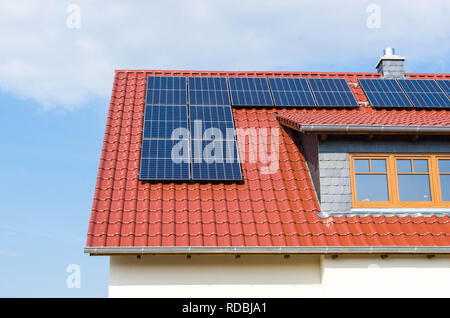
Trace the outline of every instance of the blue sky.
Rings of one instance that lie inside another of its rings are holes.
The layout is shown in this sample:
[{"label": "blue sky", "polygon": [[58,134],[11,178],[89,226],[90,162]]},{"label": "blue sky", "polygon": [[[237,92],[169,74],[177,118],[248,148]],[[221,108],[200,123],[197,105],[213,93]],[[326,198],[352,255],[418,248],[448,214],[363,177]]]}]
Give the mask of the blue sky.
[{"label": "blue sky", "polygon": [[[144,3],[137,1],[0,1],[0,116],[3,120],[0,126],[0,176],[2,181],[0,185],[0,297],[107,297],[108,261],[107,257],[89,257],[83,253],[113,78],[114,69],[278,70],[301,71],[349,71],[372,72],[384,46],[394,46],[399,54],[406,57],[406,72],[450,73],[450,2],[435,0],[432,6],[427,1],[233,1],[148,1]],[[66,288],[68,264],[78,264],[81,269],[81,288]],[[74,17],[69,4],[76,4],[80,10],[79,29],[66,21]],[[380,12],[375,16],[372,4]]]}]

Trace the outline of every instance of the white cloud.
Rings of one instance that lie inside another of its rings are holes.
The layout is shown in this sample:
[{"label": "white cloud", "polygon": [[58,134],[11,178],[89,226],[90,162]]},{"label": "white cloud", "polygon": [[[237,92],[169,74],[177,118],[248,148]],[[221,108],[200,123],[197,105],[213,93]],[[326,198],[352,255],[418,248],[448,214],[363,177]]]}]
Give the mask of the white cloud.
[{"label": "white cloud", "polygon": [[[247,0],[211,1],[204,0],[132,1],[13,1],[0,1],[0,88],[24,98],[36,100],[47,109],[58,107],[72,108],[85,105],[90,97],[109,98],[115,68],[143,69],[267,70],[340,71],[371,71],[384,47],[393,45],[399,53],[407,57],[407,71],[448,72],[450,47],[450,2],[446,0],[435,0],[432,5],[422,1],[341,1]],[[70,29],[66,26],[67,6],[72,3],[79,4],[81,9],[81,29]],[[368,14],[366,8],[373,2],[381,7],[381,29],[369,29],[366,24]]]}]

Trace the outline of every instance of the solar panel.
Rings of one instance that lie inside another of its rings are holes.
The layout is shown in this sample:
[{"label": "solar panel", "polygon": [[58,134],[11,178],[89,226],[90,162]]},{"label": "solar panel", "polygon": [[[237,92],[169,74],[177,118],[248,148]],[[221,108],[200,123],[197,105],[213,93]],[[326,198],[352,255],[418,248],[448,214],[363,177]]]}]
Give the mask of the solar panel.
[{"label": "solar panel", "polygon": [[229,80],[232,105],[239,106],[274,106],[272,99],[268,83],[266,78],[230,77]]},{"label": "solar panel", "polygon": [[141,161],[140,178],[150,180],[186,180],[190,179],[189,154],[189,139],[176,140],[154,139],[144,139],[142,148]]},{"label": "solar panel", "polygon": [[229,93],[228,90],[227,79],[224,77],[189,77],[188,81],[189,83],[189,105],[230,105]]},{"label": "solar panel", "polygon": [[146,104],[155,105],[183,105],[187,104],[187,98],[186,77],[160,76],[149,76],[147,80],[147,89]]},{"label": "solar panel", "polygon": [[190,180],[189,150],[190,150],[189,138],[175,139],[143,139],[142,146],[140,172],[140,179],[147,180]]},{"label": "solar panel", "polygon": [[164,105],[148,105],[145,110],[144,133],[144,138],[163,139],[169,139],[173,138],[172,135],[176,128],[183,128],[188,129],[188,116],[187,105],[170,106]]},{"label": "solar panel", "polygon": [[272,77],[268,79],[272,93],[275,105],[278,106],[315,106],[314,98],[309,87],[306,78],[276,78]]},{"label": "solar panel", "polygon": [[427,80],[405,79],[397,80],[401,86],[404,90],[412,102],[415,107],[450,107],[450,101],[438,85],[434,80]]},{"label": "solar panel", "polygon": [[[190,141],[188,119],[188,109],[186,95],[186,79],[183,77],[157,77],[149,76],[147,82],[147,90],[146,103],[144,115],[143,136],[141,153],[140,174],[140,180],[190,180]],[[163,104],[155,104],[157,100]]]},{"label": "solar panel", "polygon": [[193,138],[196,136],[202,136],[206,130],[211,129],[217,130],[215,133],[220,136],[217,138],[223,138],[231,133],[233,134],[230,138],[234,138],[234,129],[233,117],[230,106],[190,106],[190,115],[191,113],[190,127]]},{"label": "solar panel", "polygon": [[447,80],[436,80],[436,81],[444,92],[446,93],[448,98],[450,98],[450,79],[445,79]]},{"label": "solar panel", "polygon": [[317,102],[317,106],[344,107],[358,107],[358,104],[345,79],[314,78],[308,78],[313,93]]},{"label": "solar panel", "polygon": [[242,180],[242,174],[236,140],[236,137],[231,106],[190,106],[190,127],[191,135],[192,179],[197,180]]},{"label": "solar panel", "polygon": [[193,156],[192,161],[192,179],[197,180],[226,180],[235,181],[242,180],[242,173],[237,149],[235,140],[217,140],[213,139],[209,140],[202,140],[192,139],[192,152]]},{"label": "solar panel", "polygon": [[365,93],[372,107],[412,107],[413,105],[401,88],[397,81],[392,79],[359,79],[359,82]]}]

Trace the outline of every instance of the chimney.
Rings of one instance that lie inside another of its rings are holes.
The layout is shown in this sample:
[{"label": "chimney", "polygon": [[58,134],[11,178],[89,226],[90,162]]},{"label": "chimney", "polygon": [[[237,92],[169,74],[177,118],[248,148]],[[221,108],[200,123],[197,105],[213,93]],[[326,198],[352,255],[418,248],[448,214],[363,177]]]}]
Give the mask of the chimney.
[{"label": "chimney", "polygon": [[384,50],[384,55],[381,57],[376,66],[377,71],[382,74],[382,78],[389,79],[401,79],[405,78],[404,64],[405,58],[395,54],[395,49],[389,47]]}]

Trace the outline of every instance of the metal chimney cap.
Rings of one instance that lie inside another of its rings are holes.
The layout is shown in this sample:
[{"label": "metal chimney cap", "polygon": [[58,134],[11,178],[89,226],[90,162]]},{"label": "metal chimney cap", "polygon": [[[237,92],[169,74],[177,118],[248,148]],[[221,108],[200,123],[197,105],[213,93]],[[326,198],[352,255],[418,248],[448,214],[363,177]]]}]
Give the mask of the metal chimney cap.
[{"label": "metal chimney cap", "polygon": [[381,56],[376,65],[377,70],[379,66],[383,61],[403,61],[407,58],[395,54],[395,49],[390,47],[388,47],[383,50],[384,54],[385,55]]},{"label": "metal chimney cap", "polygon": [[384,56],[391,56],[396,55],[395,53],[395,49],[391,47],[388,47],[384,49],[383,52]]}]

